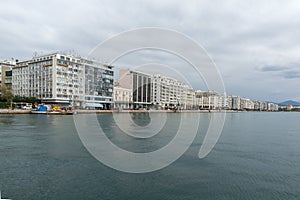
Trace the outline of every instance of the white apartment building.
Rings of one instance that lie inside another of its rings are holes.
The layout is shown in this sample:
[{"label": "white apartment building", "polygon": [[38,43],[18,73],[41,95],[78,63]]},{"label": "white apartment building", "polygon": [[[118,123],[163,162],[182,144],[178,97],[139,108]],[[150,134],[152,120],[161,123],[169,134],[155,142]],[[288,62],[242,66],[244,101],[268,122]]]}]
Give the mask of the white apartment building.
[{"label": "white apartment building", "polygon": [[29,82],[29,72],[28,61],[23,61],[25,62],[20,62],[12,70],[14,75],[12,79],[13,84],[12,85],[13,92],[15,96],[28,97],[30,97],[29,90],[29,84],[32,82]]},{"label": "white apartment building", "polygon": [[224,103],[224,97],[219,94],[215,91],[210,90],[208,91],[203,91],[197,90],[199,91],[195,91],[195,103],[197,107],[197,108],[202,109],[210,109],[208,110],[215,109],[220,109],[223,107]]},{"label": "white apartment building", "polygon": [[72,105],[76,107],[86,108],[91,107],[94,109],[99,108],[110,109],[113,102],[113,72],[112,67],[103,65],[97,62],[66,54],[55,53],[47,55],[37,56],[30,60],[18,63],[12,70],[13,75],[12,82],[13,93],[18,96],[35,97],[43,103]]},{"label": "white apartment building", "polygon": [[232,110],[240,110],[241,108],[241,98],[238,96],[229,96],[227,97],[228,105],[229,109]]},{"label": "white apartment building", "polygon": [[152,82],[152,97],[151,99],[154,105],[161,108],[175,108],[185,109],[189,108],[190,110],[193,106],[194,96],[194,91],[190,88],[189,88],[187,84],[181,82],[175,79],[157,74],[151,76]]},{"label": "white apartment building", "polygon": [[241,98],[240,101],[240,109],[245,110],[254,110],[254,102],[247,98]]},{"label": "white apartment building", "polygon": [[267,111],[278,111],[279,107],[277,106],[279,105],[269,102],[267,104]]},{"label": "white apartment building", "polygon": [[186,97],[184,103],[185,101],[183,108],[183,109],[192,110],[190,109],[195,109],[198,107],[195,104],[196,99],[195,90],[191,89],[192,88],[188,88],[186,89],[185,87],[186,93]]}]

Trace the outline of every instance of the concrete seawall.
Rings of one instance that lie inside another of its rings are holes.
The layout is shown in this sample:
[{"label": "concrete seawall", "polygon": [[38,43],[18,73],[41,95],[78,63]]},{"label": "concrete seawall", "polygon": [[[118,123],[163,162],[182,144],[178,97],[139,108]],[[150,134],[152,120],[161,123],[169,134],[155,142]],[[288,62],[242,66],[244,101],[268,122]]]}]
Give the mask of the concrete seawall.
[{"label": "concrete seawall", "polygon": [[15,110],[7,109],[0,109],[0,114],[29,114],[32,112],[29,110],[25,110],[13,109]]}]

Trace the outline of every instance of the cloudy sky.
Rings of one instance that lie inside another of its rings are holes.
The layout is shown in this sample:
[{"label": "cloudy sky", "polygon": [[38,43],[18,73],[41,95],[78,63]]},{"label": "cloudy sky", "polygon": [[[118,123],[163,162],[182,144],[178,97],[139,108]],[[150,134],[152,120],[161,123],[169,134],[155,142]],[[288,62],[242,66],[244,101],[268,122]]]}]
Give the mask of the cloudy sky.
[{"label": "cloudy sky", "polygon": [[[227,93],[234,94],[253,99],[268,100],[278,102],[289,99],[300,101],[300,1],[185,1],[168,0],[134,1],[96,1],[91,0],[79,1],[21,1],[12,0],[0,2],[0,60],[15,58],[21,60],[30,58],[36,53],[41,54],[56,51],[67,51],[86,56],[99,43],[121,32],[142,27],[159,27],[178,31],[192,38],[205,48],[218,67],[223,78]],[[143,61],[143,55],[134,57]],[[175,58],[171,63],[177,62]],[[159,58],[155,54],[153,58]],[[156,63],[160,61],[153,59]]]}]

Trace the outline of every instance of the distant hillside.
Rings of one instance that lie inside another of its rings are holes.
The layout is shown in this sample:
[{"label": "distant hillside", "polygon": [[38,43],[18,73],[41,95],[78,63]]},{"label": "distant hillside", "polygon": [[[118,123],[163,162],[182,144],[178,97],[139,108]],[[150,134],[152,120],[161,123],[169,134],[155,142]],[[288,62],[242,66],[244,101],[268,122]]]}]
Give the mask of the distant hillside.
[{"label": "distant hillside", "polygon": [[283,102],[282,102],[277,105],[283,106],[290,105],[296,106],[300,106],[300,102],[297,102],[292,100],[288,100]]}]

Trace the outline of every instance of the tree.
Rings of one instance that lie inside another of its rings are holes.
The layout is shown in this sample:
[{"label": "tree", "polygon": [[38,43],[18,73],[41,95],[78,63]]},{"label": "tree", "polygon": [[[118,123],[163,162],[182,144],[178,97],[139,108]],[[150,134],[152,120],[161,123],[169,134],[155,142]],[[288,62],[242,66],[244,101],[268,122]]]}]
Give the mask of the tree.
[{"label": "tree", "polygon": [[14,96],[13,98],[13,102],[25,102],[34,104],[37,100],[35,97],[28,97]]},{"label": "tree", "polygon": [[12,92],[11,88],[7,88],[6,86],[2,86],[1,89],[1,98],[4,100],[6,100],[8,105],[10,105],[10,108],[12,108],[12,101],[14,96]]}]

